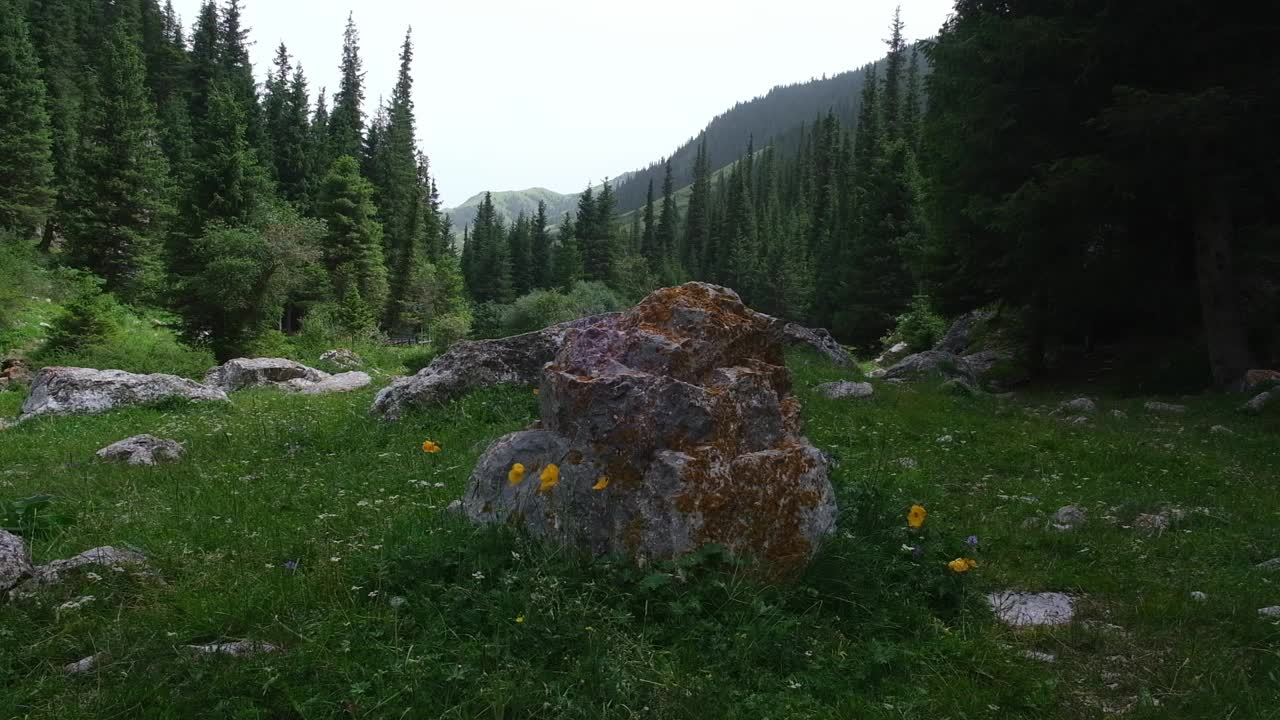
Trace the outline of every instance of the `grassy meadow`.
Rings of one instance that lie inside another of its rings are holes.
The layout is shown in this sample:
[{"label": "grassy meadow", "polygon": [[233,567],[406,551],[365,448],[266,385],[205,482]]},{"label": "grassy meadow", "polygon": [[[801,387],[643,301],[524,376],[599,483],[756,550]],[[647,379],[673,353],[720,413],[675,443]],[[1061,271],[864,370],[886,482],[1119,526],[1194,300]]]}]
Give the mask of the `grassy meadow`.
[{"label": "grassy meadow", "polygon": [[[934,386],[879,384],[868,400],[826,400],[811,391],[819,382],[860,376],[803,353],[790,357],[810,439],[832,456],[841,512],[838,532],[802,578],[766,584],[741,563],[711,549],[672,566],[640,568],[530,543],[512,530],[477,530],[447,510],[486,444],[536,418],[536,401],[528,388],[492,388],[391,425],[366,416],[375,389],[328,397],[287,396],[267,389],[235,393],[230,404],[133,408],[98,416],[43,418],[0,432],[0,502],[50,493],[56,514],[26,530],[34,558],[41,563],[102,545],[135,548],[148,556],[152,573],[79,572],[35,599],[0,604],[0,718],[100,718],[921,718],[1274,718],[1280,689],[1280,620],[1259,618],[1257,608],[1280,604],[1280,575],[1254,566],[1280,554],[1280,413],[1240,416],[1235,398],[1193,398],[1185,415],[1152,415],[1137,398],[1098,397],[1102,410],[1082,427],[1047,415],[1066,395],[1028,390],[1012,398],[954,397]],[[1054,590],[1079,594],[1077,622],[1060,628],[1010,630],[990,615],[983,595],[1001,589]],[[130,467],[101,463],[93,453],[110,442],[145,432],[185,442],[187,456],[170,466]],[[264,641],[281,649],[247,658],[192,656],[183,646],[234,640]],[[1085,508],[1090,523],[1074,533],[1046,529],[1043,519],[1068,503]],[[1136,516],[1181,507],[1186,517],[1157,535],[1133,528]],[[62,666],[100,652],[102,660],[92,672],[68,677]],[[917,502],[930,513],[918,532],[906,528],[906,511]],[[0,416],[16,415],[22,393],[0,392]],[[956,575],[945,562],[960,556],[977,559],[975,570]],[[1053,654],[1055,662],[1028,659],[1027,650]],[[427,438],[443,447],[439,454],[421,452]]]}]

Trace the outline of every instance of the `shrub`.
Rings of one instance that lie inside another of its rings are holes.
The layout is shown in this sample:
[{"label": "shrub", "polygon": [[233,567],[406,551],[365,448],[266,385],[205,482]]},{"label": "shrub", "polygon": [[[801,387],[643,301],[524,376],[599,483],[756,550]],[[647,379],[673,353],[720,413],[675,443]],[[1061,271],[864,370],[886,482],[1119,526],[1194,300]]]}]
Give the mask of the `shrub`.
[{"label": "shrub", "polygon": [[498,325],[501,335],[511,335],[534,331],[556,324],[580,318],[619,310],[627,305],[626,301],[615,291],[603,283],[579,281],[566,293],[554,290],[537,290],[520,297],[512,305],[504,306]]},{"label": "shrub", "polygon": [[472,319],[470,313],[466,311],[460,311],[439,316],[432,322],[430,330],[433,346],[441,350],[445,350],[460,340],[464,339],[470,334],[472,326]]},{"label": "shrub", "polygon": [[895,330],[885,341],[887,348],[898,342],[906,342],[911,352],[918,352],[930,349],[942,338],[946,330],[946,322],[931,309],[928,298],[923,295],[915,295],[906,313],[898,316]]},{"label": "shrub", "polygon": [[54,320],[42,352],[53,353],[78,350],[87,346],[102,343],[109,340],[119,332],[119,316],[122,310],[112,295],[102,292],[103,280],[87,273],[75,273],[72,277],[72,294],[62,311]]}]

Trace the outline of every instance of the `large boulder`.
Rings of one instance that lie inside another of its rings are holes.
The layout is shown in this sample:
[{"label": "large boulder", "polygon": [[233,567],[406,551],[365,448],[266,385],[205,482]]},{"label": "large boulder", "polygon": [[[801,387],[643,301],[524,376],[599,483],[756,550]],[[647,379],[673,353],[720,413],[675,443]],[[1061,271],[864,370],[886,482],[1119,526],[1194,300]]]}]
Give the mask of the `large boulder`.
[{"label": "large boulder", "polygon": [[413,376],[397,378],[377,394],[369,412],[386,420],[396,420],[411,410],[424,408],[456,398],[473,389],[501,384],[537,385],[544,366],[553,359],[569,331],[616,319],[617,314],[605,314],[562,323],[535,332],[499,339],[458,342]]},{"label": "large boulder", "polygon": [[340,369],[346,371],[355,370],[363,367],[364,363],[363,359],[356,353],[347,349],[340,348],[327,351],[320,356],[319,360],[323,363]]},{"label": "large boulder", "polygon": [[224,392],[181,377],[165,374],[137,374],[116,370],[63,367],[45,367],[37,373],[21,410],[20,419],[49,414],[95,414],[126,406],[150,404],[175,398],[183,398],[195,401],[228,401]]},{"label": "large boulder", "polygon": [[642,563],[678,557],[707,544],[718,544],[740,555],[757,558],[769,574],[787,574],[803,566],[835,525],[836,507],[825,456],[798,433],[798,403],[791,393],[789,373],[783,365],[783,329],[780,322],[746,308],[733,291],[700,282],[656,291],[630,311],[564,333],[563,346],[540,378],[541,429],[513,433],[495,442],[477,463],[463,500],[464,513],[482,524],[518,522],[534,535],[604,554],[623,553]]},{"label": "large boulder", "polygon": [[793,323],[785,323],[783,331],[785,340],[792,345],[804,346],[812,348],[836,365],[847,367],[853,365],[853,359],[849,354],[834,338],[828,330],[820,328],[809,328]]},{"label": "large boulder", "polygon": [[4,592],[32,574],[33,570],[25,544],[21,537],[0,529],[0,593]]},{"label": "large boulder", "polygon": [[966,354],[973,342],[974,331],[984,323],[994,318],[994,311],[980,309],[965,313],[957,318],[948,329],[944,336],[933,348],[936,351],[949,353],[955,355],[962,355]]},{"label": "large boulder", "polygon": [[873,362],[880,367],[890,367],[909,355],[910,353],[910,346],[905,342],[899,341],[881,353]]},{"label": "large boulder", "polygon": [[954,354],[940,351],[926,351],[908,356],[878,375],[885,379],[919,380],[934,376],[946,379],[960,378],[971,383],[976,382],[976,375],[965,359]]},{"label": "large boulder", "polygon": [[316,383],[328,378],[328,374],[289,359],[279,358],[237,358],[209,370],[204,379],[206,385],[228,392],[259,386],[278,386],[293,380]]}]

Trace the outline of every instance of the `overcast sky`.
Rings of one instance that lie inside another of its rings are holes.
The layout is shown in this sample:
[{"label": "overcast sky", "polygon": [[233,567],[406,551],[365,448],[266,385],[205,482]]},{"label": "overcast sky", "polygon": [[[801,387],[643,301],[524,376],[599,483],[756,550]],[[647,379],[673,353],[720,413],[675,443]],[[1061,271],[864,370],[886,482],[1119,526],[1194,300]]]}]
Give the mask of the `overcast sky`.
[{"label": "overcast sky", "polygon": [[[666,156],[722,111],[775,87],[848,70],[882,56],[895,0],[650,0],[623,3],[616,0],[409,0],[244,0],[244,16],[251,33],[254,68],[261,81],[281,40],[306,70],[313,98],[320,87],[336,88],[343,30],[348,12],[354,10],[366,73],[367,111],[394,86],[400,44],[408,25],[413,27],[416,53],[414,72],[419,143],[428,154],[446,206],[455,206],[476,192],[541,186],[568,193]],[[951,0],[901,0],[909,40],[934,35],[952,6]],[[200,0],[173,0],[188,28],[196,17]]]}]

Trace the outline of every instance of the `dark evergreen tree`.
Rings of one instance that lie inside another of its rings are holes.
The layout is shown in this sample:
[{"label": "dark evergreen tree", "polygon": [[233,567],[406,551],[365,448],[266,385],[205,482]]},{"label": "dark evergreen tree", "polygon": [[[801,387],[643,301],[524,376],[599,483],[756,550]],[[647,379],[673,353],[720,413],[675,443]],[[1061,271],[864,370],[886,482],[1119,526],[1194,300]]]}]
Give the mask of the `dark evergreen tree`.
[{"label": "dark evergreen tree", "polygon": [[684,274],[679,268],[681,260],[678,256],[679,246],[677,239],[678,209],[676,205],[673,172],[669,161],[666,166],[662,188],[662,207],[657,226],[655,243],[658,255],[662,258],[661,267],[657,269],[660,281],[664,284],[676,284]]},{"label": "dark evergreen tree", "polygon": [[153,110],[145,84],[145,69],[140,50],[136,16],[122,11],[97,52],[96,93],[87,104],[77,157],[77,170],[69,204],[77,210],[67,218],[67,254],[72,263],[93,272],[106,280],[106,289],[132,299],[156,290],[161,239],[170,215],[168,167],[160,148]]},{"label": "dark evergreen tree", "polygon": [[364,145],[364,126],[362,106],[364,99],[364,74],[359,45],[359,36],[354,21],[354,16],[350,14],[344,34],[342,57],[340,68],[341,78],[339,88],[334,97],[332,113],[328,119],[329,141],[329,151],[331,158],[346,155],[357,158],[361,156]]},{"label": "dark evergreen tree", "polygon": [[54,197],[50,122],[46,109],[45,85],[41,77],[37,56],[30,42],[26,23],[14,0],[0,0],[0,231],[9,231],[22,239],[31,236],[45,221]]},{"label": "dark evergreen tree", "polygon": [[567,291],[577,282],[583,278],[583,263],[576,235],[576,228],[573,220],[567,212],[558,230],[558,237],[553,259],[553,273],[556,287]]},{"label": "dark evergreen tree", "polygon": [[904,72],[906,68],[906,49],[900,12],[900,8],[896,8],[891,26],[891,36],[887,42],[888,54],[885,61],[885,73],[882,106],[885,135],[890,142],[903,137],[904,85]]},{"label": "dark evergreen tree", "polygon": [[683,240],[680,254],[683,265],[694,277],[704,277],[704,256],[711,244],[710,229],[710,167],[704,138],[700,144],[695,162],[691,191],[687,212]]},{"label": "dark evergreen tree", "polygon": [[377,137],[377,147],[373,148],[374,162],[377,171],[368,175],[378,189],[378,200],[384,227],[384,240],[393,278],[392,297],[387,309],[386,322],[395,325],[402,286],[425,258],[427,238],[434,236],[434,217],[431,228],[426,227],[427,216],[434,210],[429,207],[431,186],[424,157],[421,168],[417,147],[411,73],[413,56],[411,31],[406,33],[401,49],[399,73],[387,113],[386,123],[376,135],[372,128],[369,134],[371,142]]},{"label": "dark evergreen tree", "polygon": [[190,102],[188,116],[193,129],[201,127],[208,116],[209,100],[215,85],[223,76],[224,66],[222,60],[223,36],[217,7],[213,0],[205,0],[202,4],[193,30],[191,51],[189,57],[188,70],[189,74],[188,91]]},{"label": "dark evergreen tree", "polygon": [[552,288],[556,284],[552,268],[553,254],[553,245],[551,232],[548,226],[547,207],[545,202],[540,200],[535,214],[530,224],[531,246],[531,262],[532,284],[534,288]]},{"label": "dark evergreen tree", "polygon": [[512,225],[508,234],[508,243],[511,266],[512,288],[515,297],[523,295],[533,289],[533,257],[531,229],[529,219],[521,212]]},{"label": "dark evergreen tree", "polygon": [[645,258],[651,270],[657,273],[661,268],[665,259],[660,245],[658,241],[658,227],[655,219],[654,196],[654,188],[652,178],[648,186],[643,215],[643,227],[639,249],[641,256]]},{"label": "dark evergreen tree", "polygon": [[328,224],[329,232],[324,244],[323,260],[332,277],[337,297],[351,296],[349,285],[353,285],[361,301],[371,308],[383,308],[387,297],[387,273],[383,258],[382,228],[376,219],[376,209],[372,200],[373,188],[360,174],[357,161],[349,155],[338,158],[333,164],[320,189],[320,216]]},{"label": "dark evergreen tree", "polygon": [[208,222],[215,221],[232,226],[252,224],[257,211],[270,194],[269,180],[248,140],[248,121],[242,104],[231,89],[219,81],[214,85],[209,98],[206,117],[200,129],[193,152],[192,166],[184,208],[184,217],[190,237],[199,236]]}]

